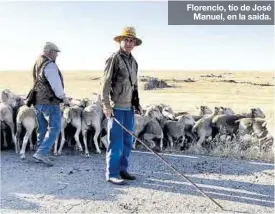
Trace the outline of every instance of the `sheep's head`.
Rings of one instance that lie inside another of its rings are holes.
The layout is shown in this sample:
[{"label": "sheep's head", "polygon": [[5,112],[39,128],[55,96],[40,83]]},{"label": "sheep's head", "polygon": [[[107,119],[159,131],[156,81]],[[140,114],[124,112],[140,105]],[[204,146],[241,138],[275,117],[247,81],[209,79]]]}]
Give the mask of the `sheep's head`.
[{"label": "sheep's head", "polygon": [[92,97],[91,101],[92,99],[92,104],[101,104],[102,103],[101,100],[101,95],[96,93],[92,93]]},{"label": "sheep's head", "polygon": [[252,118],[258,117],[261,118],[265,118],[265,114],[263,112],[260,108],[251,108],[251,114]]},{"label": "sheep's head", "polygon": [[175,118],[175,115],[172,108],[169,106],[167,106],[162,109],[162,114],[163,116],[172,120],[176,119]]},{"label": "sheep's head", "polygon": [[207,106],[200,106],[200,110],[202,115],[208,114],[212,114],[214,112]]},{"label": "sheep's head", "polygon": [[184,115],[183,114],[179,120],[180,124],[183,120],[183,122],[186,126],[187,125],[193,126],[195,124],[195,120],[194,119],[191,115],[187,114]]},{"label": "sheep's head", "polygon": [[220,111],[220,107],[214,107],[214,114],[216,115],[222,113]]},{"label": "sheep's head", "polygon": [[25,105],[24,99],[21,97],[19,96],[15,98],[15,102],[17,107],[19,107]]},{"label": "sheep's head", "polygon": [[5,103],[11,106],[11,107],[15,107],[16,105],[16,100],[17,96],[8,89],[5,89],[1,91],[1,102]]},{"label": "sheep's head", "polygon": [[155,106],[152,106],[148,108],[145,114],[145,116],[148,116],[152,118],[156,118],[156,119],[160,120],[164,117],[163,116],[159,109]]},{"label": "sheep's head", "polygon": [[83,107],[84,108],[88,106],[91,101],[90,102],[89,98],[85,98],[81,99],[80,103],[80,107]]},{"label": "sheep's head", "polygon": [[71,117],[72,112],[71,114],[71,108],[69,107],[65,107],[63,111],[63,117],[65,121],[67,124],[71,122],[72,120],[72,115]]},{"label": "sheep's head", "polygon": [[227,115],[234,115],[234,113],[232,109],[230,108],[224,107],[220,107],[221,113]]},{"label": "sheep's head", "polygon": [[253,130],[254,134],[258,137],[265,137],[268,133],[267,125],[267,121],[265,119],[257,118],[255,122],[253,124],[253,128],[254,126]]}]

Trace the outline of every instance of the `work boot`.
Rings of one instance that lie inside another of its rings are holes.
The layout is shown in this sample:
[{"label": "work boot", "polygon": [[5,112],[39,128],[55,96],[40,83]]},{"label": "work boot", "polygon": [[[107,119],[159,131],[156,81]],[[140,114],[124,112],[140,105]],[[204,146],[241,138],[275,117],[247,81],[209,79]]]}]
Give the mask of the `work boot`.
[{"label": "work boot", "polygon": [[131,180],[136,180],[136,177],[135,176],[130,174],[131,173],[125,172],[120,172],[120,175],[122,179]]},{"label": "work boot", "polygon": [[127,183],[122,179],[114,177],[111,177],[107,179],[108,182],[118,185],[123,185]]},{"label": "work boot", "polygon": [[49,158],[49,157],[42,155],[36,154],[36,153],[32,156],[36,161],[40,161],[49,166],[53,166],[54,164],[53,163]]},{"label": "work boot", "polygon": [[[55,159],[53,156],[49,155],[48,154],[48,158],[50,161],[54,161]],[[37,159],[35,159],[36,164],[37,163],[40,163],[41,161]]]}]

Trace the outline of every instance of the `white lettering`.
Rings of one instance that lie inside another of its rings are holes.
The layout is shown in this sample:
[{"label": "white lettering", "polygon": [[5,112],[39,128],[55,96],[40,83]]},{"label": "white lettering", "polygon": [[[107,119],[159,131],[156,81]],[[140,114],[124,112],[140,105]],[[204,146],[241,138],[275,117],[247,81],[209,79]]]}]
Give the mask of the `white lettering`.
[{"label": "white lettering", "polygon": [[263,11],[271,11],[271,6],[270,5],[266,6],[263,6],[255,4],[253,8],[252,7],[252,11],[260,11],[258,12]]},{"label": "white lettering", "polygon": [[265,13],[260,14],[258,13],[255,15],[248,15],[248,20],[270,20],[269,16],[264,14]]},{"label": "white lettering", "polygon": [[198,12],[203,11],[226,11],[226,10],[223,5],[219,5],[219,4],[216,5],[200,6],[192,4],[187,4],[187,11],[189,11],[189,10]]},{"label": "white lettering", "polygon": [[225,20],[223,19],[223,15],[222,13],[217,15],[204,15],[200,13],[194,13],[194,17],[193,15],[194,20]]}]

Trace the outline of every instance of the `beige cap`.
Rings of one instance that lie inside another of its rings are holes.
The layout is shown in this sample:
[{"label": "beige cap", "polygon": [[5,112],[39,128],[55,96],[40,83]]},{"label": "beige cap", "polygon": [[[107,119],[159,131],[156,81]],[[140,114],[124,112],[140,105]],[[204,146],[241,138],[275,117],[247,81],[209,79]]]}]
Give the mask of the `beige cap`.
[{"label": "beige cap", "polygon": [[59,52],[60,52],[60,50],[54,43],[50,42],[46,42],[46,44],[44,46],[44,51],[48,51],[53,50]]}]

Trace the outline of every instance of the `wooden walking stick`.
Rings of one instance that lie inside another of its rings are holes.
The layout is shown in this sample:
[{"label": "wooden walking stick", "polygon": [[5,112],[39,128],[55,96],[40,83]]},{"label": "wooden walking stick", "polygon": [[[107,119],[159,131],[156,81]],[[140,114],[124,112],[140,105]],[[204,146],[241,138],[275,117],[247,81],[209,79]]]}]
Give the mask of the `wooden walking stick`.
[{"label": "wooden walking stick", "polygon": [[180,172],[174,167],[169,163],[162,157],[150,148],[136,136],[126,128],[114,117],[112,117],[125,131],[136,139],[144,146],[150,151],[157,156],[169,167],[173,170],[179,175],[185,179],[195,187],[201,194],[207,198],[216,205],[223,210],[225,209],[218,203],[213,199],[205,193],[193,182],[190,179]]}]

